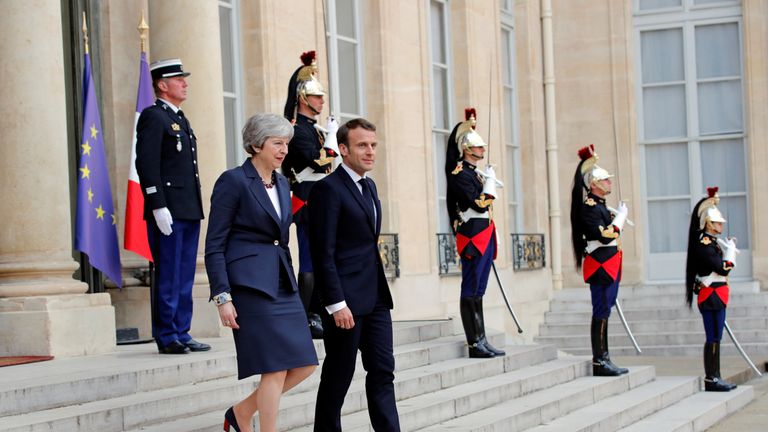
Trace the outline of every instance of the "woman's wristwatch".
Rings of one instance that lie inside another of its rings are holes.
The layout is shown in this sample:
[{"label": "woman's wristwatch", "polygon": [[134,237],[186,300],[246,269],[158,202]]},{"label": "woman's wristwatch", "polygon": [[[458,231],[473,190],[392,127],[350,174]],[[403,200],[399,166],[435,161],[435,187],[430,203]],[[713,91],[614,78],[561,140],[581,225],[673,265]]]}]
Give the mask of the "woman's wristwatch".
[{"label": "woman's wristwatch", "polygon": [[218,306],[222,305],[231,301],[233,301],[229,292],[224,292],[222,293],[217,295],[212,298],[215,304]]}]

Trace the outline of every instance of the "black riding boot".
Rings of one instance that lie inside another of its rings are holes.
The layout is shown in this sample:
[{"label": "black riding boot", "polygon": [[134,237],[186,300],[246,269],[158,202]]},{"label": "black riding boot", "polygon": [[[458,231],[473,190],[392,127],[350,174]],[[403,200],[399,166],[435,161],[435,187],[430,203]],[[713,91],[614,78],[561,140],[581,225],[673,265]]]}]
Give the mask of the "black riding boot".
[{"label": "black riding boot", "polygon": [[736,385],[723,381],[720,375],[720,356],[719,343],[705,343],[703,356],[706,376],[704,380],[705,386],[705,391],[718,392],[725,392],[735,389]]},{"label": "black riding boot", "polygon": [[483,343],[481,343],[480,334],[477,324],[478,320],[476,316],[475,305],[475,300],[471,297],[462,297],[460,300],[460,312],[468,346],[469,358],[490,358],[495,356],[493,352],[489,351]]},{"label": "black riding boot", "polygon": [[608,349],[607,336],[608,319],[600,319],[592,318],[591,327],[591,340],[593,359],[593,376],[617,376],[628,373],[628,369],[624,368],[620,368],[611,362]]},{"label": "black riding boot", "polygon": [[306,313],[309,327],[313,339],[323,339],[323,330],[321,318],[318,314],[310,312],[310,306],[312,299],[314,280],[314,275],[310,272],[300,272],[298,275],[299,294]]},{"label": "black riding boot", "polygon": [[473,297],[475,302],[475,307],[477,311],[477,315],[479,318],[477,325],[480,330],[480,340],[487,350],[491,352],[496,356],[505,356],[505,351],[493,347],[487,339],[484,326],[484,318],[483,297]]}]

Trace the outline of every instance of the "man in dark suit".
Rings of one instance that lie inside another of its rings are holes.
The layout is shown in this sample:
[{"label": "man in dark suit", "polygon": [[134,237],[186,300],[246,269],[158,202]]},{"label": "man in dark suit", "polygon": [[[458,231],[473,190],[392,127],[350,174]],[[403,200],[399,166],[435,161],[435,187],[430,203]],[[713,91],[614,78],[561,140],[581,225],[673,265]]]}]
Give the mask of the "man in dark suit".
[{"label": "man in dark suit", "polygon": [[363,365],[366,371],[366,391],[370,420],[375,431],[400,431],[394,391],[394,365],[391,311],[393,304],[377,245],[381,224],[382,211],[375,184],[366,174],[374,166],[377,142],[375,125],[363,119],[354,119],[341,126],[337,134],[338,145],[344,162],[333,173],[315,184],[309,198],[311,256],[322,303],[327,312],[323,317],[326,357],[323,365],[315,412],[315,431],[341,431],[341,408],[353,376],[358,348],[361,352]]},{"label": "man in dark suit", "polygon": [[142,111],[137,124],[136,167],[145,201],[144,213],[155,270],[151,292],[152,318],[152,332],[161,354],[185,354],[191,351],[208,351],[210,346],[193,340],[189,334],[192,315],[192,288],[195,274],[200,224],[203,213],[196,149],[197,145],[194,132],[179,106],[187,99],[187,75],[179,58],[154,62],[150,67],[157,102]]}]

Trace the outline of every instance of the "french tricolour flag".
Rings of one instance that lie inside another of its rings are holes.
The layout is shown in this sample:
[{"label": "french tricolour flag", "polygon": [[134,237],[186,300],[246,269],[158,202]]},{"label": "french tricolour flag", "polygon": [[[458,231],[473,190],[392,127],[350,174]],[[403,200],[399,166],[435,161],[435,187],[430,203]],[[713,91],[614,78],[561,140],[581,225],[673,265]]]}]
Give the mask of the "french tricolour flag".
[{"label": "french tricolour flag", "polygon": [[136,155],[136,123],[142,110],[154,103],[152,84],[146,53],[142,51],[140,63],[140,76],[138,88],[136,108],[128,182],[125,223],[124,248],[142,256],[148,260],[153,261],[149,245],[146,224],[143,218],[144,200],[141,190],[139,179],[135,165]]}]

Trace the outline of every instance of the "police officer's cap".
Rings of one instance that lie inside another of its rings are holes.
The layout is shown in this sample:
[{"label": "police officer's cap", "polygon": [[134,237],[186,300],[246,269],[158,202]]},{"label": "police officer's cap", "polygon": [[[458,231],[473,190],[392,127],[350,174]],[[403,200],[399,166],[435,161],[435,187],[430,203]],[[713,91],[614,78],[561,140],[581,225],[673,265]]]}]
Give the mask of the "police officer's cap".
[{"label": "police officer's cap", "polygon": [[153,80],[159,80],[157,79],[179,76],[185,77],[190,75],[190,72],[184,72],[182,63],[180,59],[176,58],[174,59],[166,59],[153,62],[150,66],[150,70]]}]

